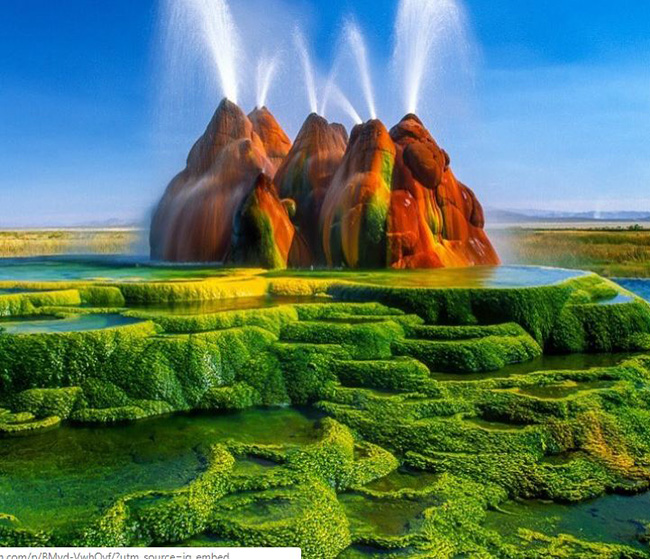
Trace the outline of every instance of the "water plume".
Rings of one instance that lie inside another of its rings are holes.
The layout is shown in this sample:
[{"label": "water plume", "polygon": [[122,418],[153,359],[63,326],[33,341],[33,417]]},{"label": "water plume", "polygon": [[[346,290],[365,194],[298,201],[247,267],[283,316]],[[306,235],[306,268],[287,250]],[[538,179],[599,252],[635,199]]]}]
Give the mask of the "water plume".
[{"label": "water plume", "polygon": [[[191,25],[193,29],[189,30],[189,35],[198,32],[202,43],[199,47],[205,49],[218,73],[223,95],[237,104],[239,87],[238,72],[242,50],[241,40],[227,0],[186,0],[182,2],[175,2],[178,10],[186,10],[188,17],[175,20],[178,23]],[[178,32],[187,37],[188,29],[181,28]]]},{"label": "water plume", "polygon": [[395,27],[395,46],[393,54],[393,68],[402,74],[405,109],[406,113],[414,113],[418,111],[422,86],[429,73],[435,68],[438,72],[442,71],[443,59],[456,49],[460,49],[461,54],[468,49],[465,13],[459,0],[400,0]]},{"label": "water plume", "polygon": [[333,93],[333,89],[336,87],[335,82],[338,72],[340,61],[340,56],[337,56],[330,70],[327,80],[323,89],[322,94],[321,105],[319,114],[326,118],[327,111],[329,104],[330,99]]},{"label": "water plume", "polygon": [[336,85],[332,83],[329,87],[330,92],[335,102],[339,105],[341,109],[345,111],[348,116],[353,120],[355,124],[361,124],[363,121],[359,114],[354,107],[351,102]]},{"label": "water plume", "polygon": [[[210,89],[219,87],[223,96],[234,102],[238,101],[239,78],[238,69],[241,65],[242,43],[228,4],[225,0],[165,0],[160,22],[165,51],[164,58],[167,75],[167,82],[163,87],[168,94],[178,93],[179,88],[191,89],[187,82],[195,75],[208,84]],[[193,88],[200,88],[200,84],[194,83]],[[211,99],[216,96],[211,92]]]},{"label": "water plume", "polygon": [[377,119],[377,114],[372,83],[370,75],[366,45],[360,29],[354,20],[348,20],[345,25],[344,30],[345,38],[351,49],[356,62],[363,91],[371,119]]},{"label": "water plume", "polygon": [[307,95],[311,112],[316,114],[318,111],[318,104],[314,71],[303,33],[298,28],[294,32],[294,42],[302,64]]},{"label": "water plume", "polygon": [[269,90],[277,71],[279,62],[279,55],[277,54],[271,58],[265,54],[263,54],[258,61],[256,79],[257,84],[256,97],[256,104],[258,108],[263,108],[266,104]]}]

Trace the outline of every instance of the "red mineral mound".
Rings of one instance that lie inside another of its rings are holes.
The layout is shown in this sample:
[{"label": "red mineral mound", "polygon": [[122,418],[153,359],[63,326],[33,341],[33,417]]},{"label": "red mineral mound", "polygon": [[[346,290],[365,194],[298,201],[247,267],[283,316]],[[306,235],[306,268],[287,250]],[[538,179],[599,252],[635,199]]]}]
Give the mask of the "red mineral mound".
[{"label": "red mineral mound", "polygon": [[288,264],[294,266],[307,266],[311,263],[304,255],[309,253],[297,235],[288,213],[294,210],[292,201],[281,201],[272,180],[262,172],[258,177],[254,187],[236,215],[234,222],[231,251],[228,260],[239,264],[257,266],[268,268],[285,268]]},{"label": "red mineral mound", "polygon": [[280,167],[281,163],[291,150],[292,145],[291,141],[270,111],[265,107],[257,108],[248,115],[254,130],[260,138],[265,148],[268,157],[277,170]]},{"label": "red mineral mound", "polygon": [[294,199],[297,207],[294,222],[316,257],[323,251],[319,226],[319,216],[321,207],[333,176],[340,164],[347,145],[347,133],[344,127],[338,124],[329,124],[323,117],[313,114],[308,117],[298,135],[291,150],[278,170],[274,180],[282,198]]},{"label": "red mineral mound", "polygon": [[[275,167],[268,158],[264,145],[250,121],[237,105],[225,100],[219,106],[205,132],[190,151],[186,168],[172,180],[153,217],[150,237],[152,257],[171,261],[190,262],[222,261],[242,253],[231,250],[234,224],[242,212],[244,206],[262,221],[267,220],[274,226],[270,229],[260,229],[263,233],[262,237],[251,239],[250,243],[263,243],[265,255],[274,254],[270,261],[274,268],[283,264],[275,255],[288,255],[286,237],[294,237],[287,231],[292,228],[285,205],[276,196],[262,194],[274,190],[273,185],[259,179],[261,173],[271,178],[275,172]],[[259,201],[256,206],[250,200],[253,192]],[[277,243],[276,234],[282,246],[268,247]],[[242,245],[241,230],[236,243]],[[249,210],[254,205],[255,211]]]},{"label": "red mineral mound", "polygon": [[499,265],[499,259],[484,230],[483,210],[474,193],[456,179],[450,167],[449,155],[440,148],[418,118],[414,115],[407,115],[390,133],[397,149],[394,173],[389,228],[389,266],[401,268],[468,266],[477,265]]},{"label": "red mineral mound", "polygon": [[483,211],[472,191],[456,180],[449,166],[449,157],[439,147],[417,117],[408,114],[389,134],[379,121],[371,121],[354,129],[348,148],[323,205],[321,220],[324,250],[329,265],[356,267],[381,267],[412,268],[498,264],[499,260],[483,229]]},{"label": "red mineral mound", "polygon": [[189,153],[186,168],[172,180],[154,215],[151,230],[151,251],[154,258],[175,261],[218,261],[275,268],[321,264],[359,268],[425,268],[499,264],[498,257],[484,230],[483,210],[474,193],[454,177],[448,157],[415,115],[408,115],[389,132],[378,119],[355,127],[348,142],[346,128],[313,114],[308,117],[293,145],[271,113],[266,108],[256,109],[248,117],[234,104],[224,99],[204,133]]},{"label": "red mineral mound", "polygon": [[345,265],[350,267],[381,268],[386,266],[387,256],[386,228],[391,199],[391,181],[396,149],[384,125],[379,120],[372,120],[353,129],[347,151],[333,179],[322,206],[321,223],[325,256],[329,265]]}]

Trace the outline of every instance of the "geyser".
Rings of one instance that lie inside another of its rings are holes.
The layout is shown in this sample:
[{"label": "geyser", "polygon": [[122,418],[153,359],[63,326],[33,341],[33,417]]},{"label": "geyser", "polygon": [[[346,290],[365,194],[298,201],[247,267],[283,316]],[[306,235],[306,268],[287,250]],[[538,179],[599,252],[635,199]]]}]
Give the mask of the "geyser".
[{"label": "geyser", "polygon": [[371,119],[376,119],[377,117],[374,95],[370,73],[366,46],[361,31],[356,23],[352,20],[348,20],[345,25],[344,32],[346,40],[354,55],[364,95],[367,105],[369,113]]},{"label": "geyser", "polygon": [[450,159],[415,115],[408,115],[389,132],[378,119],[355,126],[349,141],[344,127],[315,114],[309,115],[292,146],[268,108],[257,109],[248,117],[234,104],[224,99],[205,132],[190,152],[186,169],[173,180],[161,202],[151,225],[152,257],[178,261],[216,261],[273,267],[320,265],[358,267],[426,268],[498,264],[498,257],[484,231],[483,209],[472,191],[457,180],[450,167]]},{"label": "geyser", "polygon": [[306,91],[311,112],[316,114],[318,111],[318,102],[316,90],[316,85],[314,71],[309,53],[303,33],[297,28],[294,32],[294,41],[302,66]]},{"label": "geyser", "polygon": [[269,90],[276,74],[279,62],[279,57],[277,54],[273,57],[269,57],[265,54],[263,54],[258,61],[256,78],[257,82],[256,101],[258,109],[265,106]]},{"label": "geyser", "polygon": [[[323,106],[319,116],[316,78],[303,33],[296,27],[292,37],[301,63],[306,93],[311,111],[293,143],[265,104],[280,60],[263,55],[255,68],[257,80],[257,107],[247,116],[236,103],[239,66],[238,34],[225,0],[190,0],[174,12],[186,24],[191,13],[199,33],[212,52],[225,96],[201,137],[191,149],[185,169],[171,181],[153,217],[150,237],[152,258],[173,261],[220,262],[268,267],[307,266],[426,268],[499,264],[499,259],[484,230],[483,210],[474,193],[454,177],[449,159],[414,112],[428,68],[450,38],[462,36],[463,12],[454,0],[400,0],[393,62],[404,76],[405,103],[410,112],[390,132],[376,117],[365,123],[335,81],[344,54],[341,47],[322,94]],[[345,25],[341,44],[349,47],[370,116],[377,116],[365,43],[358,26],[350,20]],[[356,125],[349,138],[344,125],[328,122],[323,116],[330,97]]]},{"label": "geyser", "polygon": [[225,0],[186,0],[182,2],[167,0],[165,7],[164,30],[167,46],[167,57],[175,61],[171,70],[173,80],[186,73],[185,65],[193,63],[198,59],[203,63],[199,73],[206,73],[219,82],[223,96],[236,103],[239,99],[239,72],[243,50],[240,36],[228,4]]},{"label": "geyser", "polygon": [[401,76],[406,113],[418,113],[421,93],[424,82],[434,70],[442,72],[442,59],[452,50],[462,51],[467,49],[467,37],[465,16],[462,7],[457,0],[400,0],[395,27],[395,44],[392,63],[393,72]]}]

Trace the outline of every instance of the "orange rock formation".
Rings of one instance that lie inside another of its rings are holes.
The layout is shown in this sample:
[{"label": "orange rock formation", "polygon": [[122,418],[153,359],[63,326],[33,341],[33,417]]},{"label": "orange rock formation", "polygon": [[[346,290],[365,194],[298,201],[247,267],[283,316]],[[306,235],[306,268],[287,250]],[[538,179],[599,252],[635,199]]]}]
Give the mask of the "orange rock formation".
[{"label": "orange rock formation", "polygon": [[[255,237],[248,239],[250,251],[259,255],[258,265],[277,267],[282,263],[286,264],[295,232],[288,215],[286,205],[281,202],[269,177],[274,176],[276,168],[267,155],[265,144],[255,130],[253,124],[237,105],[224,99],[215,113],[205,132],[190,151],[186,167],[169,185],[153,217],[150,236],[152,258],[182,262],[205,262],[228,261],[236,263],[239,256],[250,264],[249,252],[241,252],[243,230],[255,231]],[[259,128],[264,131],[269,146],[276,146],[275,140],[285,134],[271,131],[273,120],[259,118],[257,122],[265,121]],[[254,228],[240,227],[235,236],[237,250],[232,250],[236,222],[241,222],[243,213],[247,223],[253,216],[261,222]]]},{"label": "orange rock formation", "polygon": [[346,128],[313,114],[307,118],[293,145],[267,108],[255,109],[248,117],[235,105],[224,99],[204,133],[191,150],[186,168],[171,182],[154,215],[151,230],[151,249],[153,258],[175,261],[221,261],[274,268],[323,264],[356,268],[426,268],[499,264],[499,259],[485,232],[483,211],[474,193],[454,177],[447,153],[440,148],[416,115],[408,115],[389,132],[378,119],[355,127],[348,142]]}]

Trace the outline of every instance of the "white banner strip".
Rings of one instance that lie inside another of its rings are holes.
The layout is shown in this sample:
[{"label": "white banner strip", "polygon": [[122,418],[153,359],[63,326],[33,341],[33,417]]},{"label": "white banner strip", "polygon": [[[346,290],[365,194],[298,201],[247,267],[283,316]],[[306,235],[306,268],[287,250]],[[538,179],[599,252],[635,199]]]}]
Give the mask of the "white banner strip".
[{"label": "white banner strip", "polygon": [[0,548],[0,559],[301,559],[301,550],[297,548],[170,548],[159,547],[161,548]]}]

